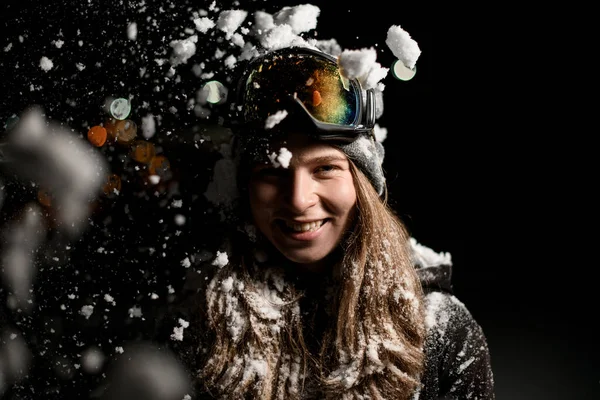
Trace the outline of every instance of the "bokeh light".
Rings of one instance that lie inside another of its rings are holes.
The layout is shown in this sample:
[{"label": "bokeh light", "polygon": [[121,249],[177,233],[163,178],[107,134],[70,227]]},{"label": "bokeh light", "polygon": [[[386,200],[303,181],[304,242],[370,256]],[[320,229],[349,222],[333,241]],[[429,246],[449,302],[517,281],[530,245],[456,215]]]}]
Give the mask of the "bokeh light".
[{"label": "bokeh light", "polygon": [[113,117],[119,120],[123,120],[127,118],[131,111],[131,104],[129,100],[124,98],[117,98],[111,102],[110,107],[110,112]]},{"label": "bokeh light", "polygon": [[400,60],[396,60],[393,64],[392,69],[393,74],[395,78],[404,81],[411,80],[415,76],[416,72],[416,67],[412,69],[405,66]]},{"label": "bokeh light", "polygon": [[200,103],[222,104],[227,100],[228,90],[221,82],[214,80],[208,82],[203,86],[198,95]]}]

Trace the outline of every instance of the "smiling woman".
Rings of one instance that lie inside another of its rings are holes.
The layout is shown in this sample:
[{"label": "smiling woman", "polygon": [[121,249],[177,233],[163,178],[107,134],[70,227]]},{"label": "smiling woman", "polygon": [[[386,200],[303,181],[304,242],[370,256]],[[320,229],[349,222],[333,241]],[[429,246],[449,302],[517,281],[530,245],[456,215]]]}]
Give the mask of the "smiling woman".
[{"label": "smiling woman", "polygon": [[322,260],[338,246],[342,239],[343,234],[347,232],[355,209],[356,194],[348,160],[342,151],[332,146],[318,142],[303,134],[293,134],[280,144],[292,152],[292,157],[288,168],[275,168],[268,160],[253,166],[249,184],[249,202],[253,219],[260,232],[287,258],[301,267],[313,270],[323,268]]},{"label": "smiling woman", "polygon": [[[417,243],[389,206],[382,165],[384,153],[382,144],[375,137],[369,110],[376,110],[375,98],[367,95],[357,80],[345,78],[332,57],[317,50],[294,46],[268,53],[251,62],[239,78],[237,104],[233,104],[231,151],[238,196],[231,210],[232,230],[212,261],[191,269],[183,289],[163,325],[165,332],[172,330],[170,345],[195,378],[198,398],[309,399],[418,399],[461,398],[494,399],[494,385],[487,342],[481,328],[461,302],[453,296],[450,283],[451,259]],[[353,111],[343,120],[329,118],[329,113],[341,109]],[[296,91],[329,93],[325,96],[296,96]],[[321,67],[327,71],[327,83],[320,83]],[[278,69],[266,79],[259,79],[263,72]],[[354,91],[350,97],[343,90]],[[282,53],[286,62],[280,65]]]},{"label": "smiling woman", "polygon": [[[385,2],[349,10],[336,4],[287,6],[278,1],[221,0],[217,2],[124,0],[112,7],[101,1],[61,1],[8,0],[0,15],[7,32],[1,39],[0,80],[0,114],[6,134],[29,106],[40,104],[43,114],[71,133],[68,142],[85,144],[107,161],[106,174],[91,170],[101,180],[97,198],[89,205],[81,192],[92,180],[73,186],[63,177],[89,172],[83,159],[71,151],[57,151],[50,138],[30,141],[39,162],[32,164],[3,148],[0,201],[6,239],[2,246],[3,266],[0,359],[0,394],[10,398],[61,398],[146,399],[189,398],[178,371],[172,381],[165,368],[171,361],[149,362],[156,355],[126,344],[154,334],[155,314],[172,305],[161,336],[184,359],[197,386],[197,396],[224,398],[382,398],[491,397],[492,383],[485,339],[479,327],[450,291],[451,256],[422,247],[408,234],[404,222],[415,222],[413,233],[436,248],[453,251],[459,279],[469,274],[475,282],[485,268],[470,268],[461,262],[461,253],[438,233],[445,227],[454,240],[463,226],[441,217],[429,231],[410,204],[429,217],[461,215],[447,204],[464,203],[456,190],[439,201],[449,180],[421,179],[433,170],[451,171],[456,153],[436,159],[422,154],[460,140],[460,135],[444,135],[431,142],[427,122],[436,121],[448,130],[447,108],[429,73],[447,71],[454,58],[433,68],[428,60],[445,58],[427,42],[434,25],[446,38],[448,31],[407,3],[400,19]],[[80,226],[60,218],[78,210],[84,235],[68,243],[60,230]],[[19,177],[34,165],[35,174],[52,180],[57,189]],[[400,221],[386,204],[388,186],[392,194],[398,186]],[[383,141],[390,127],[386,145],[386,179],[383,172]],[[70,165],[61,175],[55,173],[58,160]],[[425,50],[417,76],[415,67],[421,53],[416,38]],[[444,40],[456,55],[458,41]],[[465,302],[485,310],[479,295],[474,302]],[[339,19],[350,22],[347,30],[339,30]],[[388,117],[383,115],[383,86]],[[19,307],[10,289],[17,287]]]}]

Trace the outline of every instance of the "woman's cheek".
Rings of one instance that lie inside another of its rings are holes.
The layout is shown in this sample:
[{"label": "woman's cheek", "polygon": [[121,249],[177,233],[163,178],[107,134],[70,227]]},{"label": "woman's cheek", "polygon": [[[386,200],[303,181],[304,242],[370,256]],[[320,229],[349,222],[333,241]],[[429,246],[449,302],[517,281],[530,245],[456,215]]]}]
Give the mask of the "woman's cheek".
[{"label": "woman's cheek", "polygon": [[356,205],[356,191],[352,180],[344,179],[337,180],[334,185],[329,185],[327,189],[327,197],[330,203],[342,212],[348,212]]}]

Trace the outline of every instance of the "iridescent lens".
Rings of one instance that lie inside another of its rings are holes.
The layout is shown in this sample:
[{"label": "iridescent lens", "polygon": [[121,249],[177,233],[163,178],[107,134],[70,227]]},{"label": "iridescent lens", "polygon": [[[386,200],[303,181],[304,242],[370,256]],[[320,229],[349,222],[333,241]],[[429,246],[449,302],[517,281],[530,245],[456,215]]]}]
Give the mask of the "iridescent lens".
[{"label": "iridescent lens", "polygon": [[247,122],[262,120],[280,110],[289,109],[291,100],[296,96],[301,101],[312,116],[322,122],[348,126],[357,123],[360,91],[356,85],[341,76],[337,64],[332,60],[304,54],[284,55],[271,56],[255,66],[248,76],[245,89],[245,102],[244,117]]}]

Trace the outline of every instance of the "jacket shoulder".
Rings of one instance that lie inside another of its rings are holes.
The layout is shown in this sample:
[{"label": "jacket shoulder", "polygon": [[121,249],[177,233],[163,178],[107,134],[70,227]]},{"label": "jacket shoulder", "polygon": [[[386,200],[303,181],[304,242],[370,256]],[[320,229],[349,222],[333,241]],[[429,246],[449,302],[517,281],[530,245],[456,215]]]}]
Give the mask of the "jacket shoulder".
[{"label": "jacket shoulder", "polygon": [[465,398],[485,400],[494,400],[494,383],[489,350],[487,340],[481,327],[464,304],[456,296],[445,292],[435,291],[428,293],[425,297],[427,335],[425,349],[427,356],[427,364],[426,383],[438,389],[440,395],[450,396],[450,398]]},{"label": "jacket shoulder", "polygon": [[410,241],[412,257],[414,266],[423,288],[426,293],[433,291],[444,291],[452,294],[452,261],[451,254],[447,252],[438,252],[417,242],[412,236]]}]

